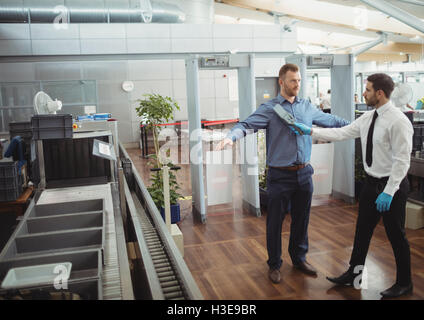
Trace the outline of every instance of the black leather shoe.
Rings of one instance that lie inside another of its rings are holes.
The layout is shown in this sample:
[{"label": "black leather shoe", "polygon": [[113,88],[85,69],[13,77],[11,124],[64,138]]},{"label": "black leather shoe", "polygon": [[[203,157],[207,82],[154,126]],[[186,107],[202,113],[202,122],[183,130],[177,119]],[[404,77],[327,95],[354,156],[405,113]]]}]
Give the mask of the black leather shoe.
[{"label": "black leather shoe", "polygon": [[270,280],[274,283],[279,284],[281,280],[281,276],[280,271],[279,269],[269,269],[268,275]]},{"label": "black leather shoe", "polygon": [[352,286],[356,275],[354,274],[349,270],[338,277],[326,277],[326,279],[338,285]]},{"label": "black leather shoe", "polygon": [[293,267],[300,270],[301,271],[306,274],[311,275],[317,275],[317,271],[307,262],[305,261],[298,264],[293,264]]},{"label": "black leather shoe", "polygon": [[393,298],[398,297],[404,295],[411,294],[413,290],[413,286],[412,283],[406,286],[401,286],[397,284],[395,284],[391,287],[380,293],[381,294],[383,298]]}]

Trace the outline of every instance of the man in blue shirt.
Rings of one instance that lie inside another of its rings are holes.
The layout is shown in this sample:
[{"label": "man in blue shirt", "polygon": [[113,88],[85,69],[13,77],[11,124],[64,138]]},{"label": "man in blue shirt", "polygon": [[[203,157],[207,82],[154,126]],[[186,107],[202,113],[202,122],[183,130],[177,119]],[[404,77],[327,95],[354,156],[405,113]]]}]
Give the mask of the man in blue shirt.
[{"label": "man in blue shirt", "polygon": [[255,131],[259,129],[266,129],[267,163],[268,167],[267,184],[268,202],[267,207],[267,241],[269,277],[272,282],[279,283],[281,279],[279,270],[282,264],[281,253],[281,233],[283,220],[289,204],[292,219],[290,232],[289,253],[294,267],[309,275],[316,275],[316,271],[306,260],[306,254],[308,250],[308,239],[307,230],[313,190],[312,175],[314,171],[309,163],[311,155],[312,141],[311,137],[307,135],[298,136],[285,124],[273,110],[274,105],[279,104],[299,122],[309,125],[316,124],[323,127],[340,127],[350,124],[346,120],[324,113],[312,105],[309,101],[298,97],[301,79],[298,67],[293,64],[286,64],[279,70],[279,83],[281,90],[279,95],[263,104],[252,114],[248,118],[234,126],[227,136],[217,145],[216,150],[222,150],[228,145],[245,136],[248,130]]}]

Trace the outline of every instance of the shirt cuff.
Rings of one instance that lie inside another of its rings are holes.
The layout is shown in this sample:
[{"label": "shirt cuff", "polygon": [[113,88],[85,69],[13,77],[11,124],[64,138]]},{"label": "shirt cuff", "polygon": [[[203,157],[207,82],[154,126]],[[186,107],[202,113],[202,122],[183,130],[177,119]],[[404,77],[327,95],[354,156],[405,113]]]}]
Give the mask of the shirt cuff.
[{"label": "shirt cuff", "polygon": [[232,140],[234,142],[239,139],[243,137],[244,135],[243,131],[242,130],[237,128],[238,129],[231,130],[226,136],[226,138],[228,138]]},{"label": "shirt cuff", "polygon": [[234,143],[236,140],[235,134],[234,136],[231,132],[227,134],[225,138],[227,139],[231,139]]},{"label": "shirt cuff", "polygon": [[319,133],[320,129],[316,127],[312,127],[311,130],[311,136],[315,136],[319,135]]},{"label": "shirt cuff", "polygon": [[396,186],[391,185],[387,184],[383,191],[385,193],[393,197],[396,192],[399,188],[399,186],[396,187]]}]

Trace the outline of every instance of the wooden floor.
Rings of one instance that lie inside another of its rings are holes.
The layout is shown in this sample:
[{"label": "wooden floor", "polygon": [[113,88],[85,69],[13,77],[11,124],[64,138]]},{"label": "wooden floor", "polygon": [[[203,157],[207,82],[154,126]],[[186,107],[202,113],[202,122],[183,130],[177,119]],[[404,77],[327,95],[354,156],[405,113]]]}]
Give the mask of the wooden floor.
[{"label": "wooden floor", "polygon": [[[313,198],[309,227],[309,252],[306,259],[318,270],[318,276],[314,277],[306,275],[293,268],[288,253],[288,244],[290,221],[289,214],[285,219],[282,232],[283,264],[281,270],[282,282],[274,285],[268,278],[265,220],[266,212],[260,217],[255,217],[245,213],[241,208],[239,171],[234,170],[233,193],[233,204],[208,207],[207,224],[194,224],[191,214],[191,200],[181,200],[182,220],[179,225],[184,237],[185,260],[205,299],[312,299],[327,300],[360,299],[373,300],[382,298],[378,293],[391,286],[395,280],[395,263],[392,250],[381,221],[375,230],[367,258],[366,265],[368,272],[368,288],[360,290],[354,288],[333,286],[325,277],[339,275],[347,269],[352,249],[357,211],[357,205],[349,205],[342,201],[332,199],[326,196],[318,196]],[[410,245],[414,291],[412,295],[398,299],[424,299],[424,229],[414,230],[407,229],[407,235]],[[146,164],[146,160],[139,157],[140,149],[127,149],[129,154],[145,183],[149,185],[149,170]],[[191,196],[189,165],[183,165],[181,170],[177,172],[177,180],[181,184],[184,196]]]}]

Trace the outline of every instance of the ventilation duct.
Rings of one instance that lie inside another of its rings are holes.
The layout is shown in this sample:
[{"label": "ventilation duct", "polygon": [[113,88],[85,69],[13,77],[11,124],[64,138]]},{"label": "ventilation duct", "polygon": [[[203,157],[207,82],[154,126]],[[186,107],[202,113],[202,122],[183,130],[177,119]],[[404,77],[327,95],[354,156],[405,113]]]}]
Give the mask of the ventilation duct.
[{"label": "ventilation duct", "polygon": [[143,23],[147,22],[160,23],[184,23],[186,15],[176,5],[160,2],[151,2],[147,0],[45,0],[41,3],[37,0],[2,0],[0,4],[0,23],[53,23],[60,17],[70,23]]}]

